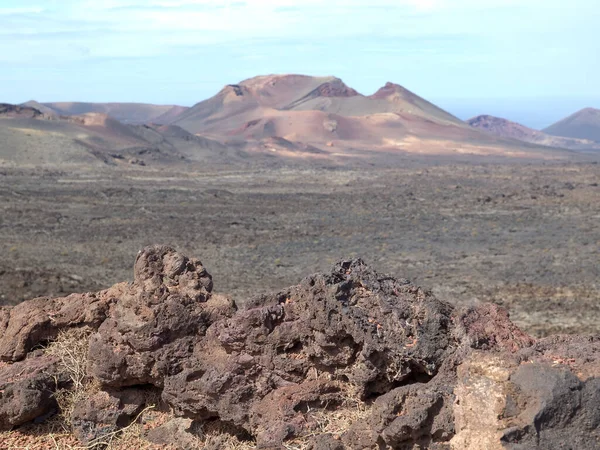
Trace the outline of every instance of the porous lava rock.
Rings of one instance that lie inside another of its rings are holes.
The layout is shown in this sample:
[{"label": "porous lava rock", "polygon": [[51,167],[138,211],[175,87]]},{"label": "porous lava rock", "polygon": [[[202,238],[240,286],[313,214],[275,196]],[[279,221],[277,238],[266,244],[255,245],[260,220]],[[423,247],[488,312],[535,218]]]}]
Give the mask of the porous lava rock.
[{"label": "porous lava rock", "polygon": [[[402,449],[561,448],[559,441],[585,450],[599,447],[600,340],[598,336],[552,337],[536,341],[511,323],[507,311],[490,304],[458,310],[407,281],[376,273],[360,259],[338,262],[329,273],[315,274],[282,291],[249,299],[240,310],[228,297],[213,293],[212,279],[199,260],[187,258],[168,246],[153,246],[137,254],[133,283],[122,283],[95,294],[72,295],[61,299],[38,298],[0,312],[0,410],[0,427],[7,429],[52,413],[56,407],[46,374],[56,373],[51,359],[35,348],[46,344],[70,326],[90,328],[87,375],[98,387],[97,392],[77,403],[71,420],[77,437],[88,442],[127,426],[147,404],[150,391],[179,418],[150,437],[155,442],[183,430],[189,435],[184,442],[169,442],[183,449],[193,441],[191,422],[220,421],[239,435],[253,438],[258,448],[281,448],[285,440],[305,435],[310,449]],[[371,411],[339,434],[314,435],[318,425],[311,417],[313,411],[334,411],[343,406],[350,391]],[[33,363],[24,381],[10,375]],[[27,399],[28,408],[16,409],[16,399]]]},{"label": "porous lava rock", "polygon": [[198,447],[198,437],[192,432],[193,424],[192,419],[177,417],[158,427],[149,431],[146,437],[148,441],[160,445],[171,445],[182,450],[196,450]]},{"label": "porous lava rock", "polygon": [[115,433],[121,428],[129,425],[136,415],[142,411],[147,397],[142,389],[127,388],[116,390],[107,388],[81,400],[75,406],[71,416],[71,422],[75,436],[81,441],[85,443],[108,436]]},{"label": "porous lava rock", "polygon": [[[309,276],[299,285],[276,294],[255,299],[247,308],[228,319],[217,322],[208,331],[205,339],[198,342],[188,365],[181,373],[166,380],[163,398],[181,413],[199,419],[218,417],[242,427],[257,437],[259,445],[272,446],[301,431],[304,421],[302,409],[308,405],[333,406],[342,402],[341,386],[346,382],[357,387],[364,398],[372,398],[419,377],[433,377],[448,353],[453,351],[455,345],[449,332],[452,308],[409,283],[378,275],[359,260],[339,263],[330,274]],[[317,378],[316,373],[329,376]]]},{"label": "porous lava rock", "polygon": [[55,358],[39,355],[34,355],[22,361],[12,364],[0,363],[0,431],[8,430],[14,426],[22,424],[44,416],[57,410],[57,403],[52,394],[57,389],[68,383],[68,378],[58,369],[58,362]]},{"label": "porous lava rock", "polygon": [[188,258],[167,247],[153,247],[139,253],[134,268],[134,282],[130,285],[115,286],[110,293],[119,299],[112,307],[110,314],[90,338],[89,371],[102,385],[117,387],[149,384],[162,387],[165,377],[181,372],[181,365],[191,357],[193,347],[214,321],[231,316],[235,310],[235,304],[223,296],[212,296],[212,278],[198,260]]},{"label": "porous lava rock", "polygon": [[111,294],[118,289],[118,284],[114,289],[92,294],[73,294],[66,297],[54,299],[43,297],[23,302],[13,307],[1,308],[0,313],[0,361],[16,362],[23,359],[37,345],[51,341],[56,338],[60,330],[69,328],[89,326],[96,329],[106,318],[111,304],[116,302],[116,297]]}]

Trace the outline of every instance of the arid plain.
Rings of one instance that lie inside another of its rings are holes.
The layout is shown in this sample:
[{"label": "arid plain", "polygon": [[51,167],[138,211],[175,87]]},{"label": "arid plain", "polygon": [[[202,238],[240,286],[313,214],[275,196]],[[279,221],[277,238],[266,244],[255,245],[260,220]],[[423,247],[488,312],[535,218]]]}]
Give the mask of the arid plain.
[{"label": "arid plain", "polygon": [[340,259],[359,256],[380,271],[407,278],[456,305],[491,301],[508,307],[514,320],[532,334],[599,332],[600,317],[597,252],[600,241],[599,212],[600,198],[600,165],[590,162],[487,162],[484,158],[471,162],[449,161],[437,163],[408,156],[403,164],[393,168],[312,168],[289,166],[210,171],[148,167],[68,171],[3,167],[0,171],[0,250],[4,256],[0,264],[0,296],[2,304],[13,304],[32,297],[95,290],[132,278],[131,260],[143,246],[155,243],[169,244],[190,255],[197,255],[215,278],[217,291],[228,294],[241,303],[254,295],[296,283],[308,273],[325,270]]}]

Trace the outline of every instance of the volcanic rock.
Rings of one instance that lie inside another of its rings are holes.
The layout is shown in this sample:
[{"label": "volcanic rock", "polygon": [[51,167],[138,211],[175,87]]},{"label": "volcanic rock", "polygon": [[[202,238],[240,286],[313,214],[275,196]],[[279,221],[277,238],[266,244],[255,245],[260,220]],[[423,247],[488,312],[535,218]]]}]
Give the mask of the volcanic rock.
[{"label": "volcanic rock", "polygon": [[178,449],[185,450],[195,450],[197,447],[197,442],[198,438],[192,432],[193,422],[191,419],[179,418],[175,418],[152,430],[147,434],[147,438],[150,442],[161,445],[175,445]]},{"label": "volcanic rock", "polygon": [[[454,414],[457,434],[451,439],[451,448],[456,449],[471,448],[504,449],[509,448],[517,450],[533,448],[556,449],[572,448],[583,449],[596,448],[600,439],[600,412],[597,406],[600,393],[600,380],[598,376],[582,380],[566,366],[557,361],[541,363],[513,355],[474,352],[458,369],[458,382],[454,390],[455,395]],[[598,353],[592,358],[598,361]]]},{"label": "volcanic rock", "polygon": [[[76,404],[72,417],[74,432],[84,443],[111,434],[132,422],[148,403],[147,392],[158,393],[177,419],[147,437],[184,448],[194,444],[194,423],[218,422],[255,441],[258,448],[281,448],[285,440],[312,435],[307,444],[312,449],[404,449],[559,448],[567,442],[580,449],[598,448],[600,416],[597,406],[600,395],[600,340],[599,336],[553,337],[536,341],[513,324],[505,310],[491,304],[458,311],[408,281],[378,274],[359,259],[339,262],[329,273],[311,275],[296,286],[248,300],[239,311],[233,301],[212,292],[212,279],[199,260],[187,258],[169,247],[155,246],[138,253],[132,283],[121,283],[105,291],[56,299],[40,298],[0,311],[0,352],[5,362],[0,367],[0,428],[7,429],[52,413],[56,408],[50,383],[56,362],[33,348],[48,344],[61,330],[84,326],[92,331],[89,341],[87,376],[95,381],[98,390]],[[356,393],[356,401],[369,408],[365,416],[337,434],[319,434],[313,411],[329,414],[343,408],[350,392]],[[186,438],[177,442],[178,430],[185,432]],[[13,374],[23,372],[26,376],[17,380]]]},{"label": "volcanic rock", "polygon": [[43,356],[33,356],[23,361],[9,365],[4,363],[0,363],[0,431],[9,429],[16,425],[31,421],[57,409],[57,403],[53,396],[53,392],[67,383],[68,379],[58,368],[58,362],[55,358]]},{"label": "volcanic rock", "polygon": [[532,129],[518,123],[512,122],[508,120],[488,115],[481,115],[470,119],[466,122],[471,126],[501,137],[517,139],[518,140],[535,144],[558,148],[563,148],[575,150],[596,150],[600,149],[600,143],[589,139],[578,139],[574,137],[562,137],[556,133],[552,133],[548,134],[541,131]]},{"label": "volcanic rock", "polygon": [[35,108],[27,106],[10,104],[0,103],[0,117],[7,117],[11,118],[20,117],[31,118],[35,118],[43,116],[42,112]]},{"label": "volcanic rock", "polygon": [[85,443],[102,438],[116,432],[121,428],[130,424],[133,419],[140,413],[145,403],[145,398],[143,390],[126,388],[118,391],[109,389],[101,391],[75,404],[71,419],[74,434],[81,441]]},{"label": "volcanic rock", "polygon": [[110,305],[117,300],[111,293],[120,285],[116,285],[113,291],[103,291],[93,294],[73,294],[66,297],[54,299],[42,297],[21,303],[11,308],[0,308],[0,361],[8,361],[13,362],[22,360],[35,345],[53,340],[61,329],[88,326],[96,329],[106,318]]},{"label": "volcanic rock", "polygon": [[181,364],[189,358],[194,345],[214,321],[231,315],[235,309],[233,302],[221,296],[211,298],[212,278],[198,260],[187,258],[167,247],[153,247],[139,253],[134,270],[135,280],[132,285],[116,285],[110,292],[120,299],[113,307],[110,315],[98,328],[98,332],[91,336],[89,357],[91,374],[104,385],[117,387],[144,384],[162,386],[165,376],[181,372]]}]

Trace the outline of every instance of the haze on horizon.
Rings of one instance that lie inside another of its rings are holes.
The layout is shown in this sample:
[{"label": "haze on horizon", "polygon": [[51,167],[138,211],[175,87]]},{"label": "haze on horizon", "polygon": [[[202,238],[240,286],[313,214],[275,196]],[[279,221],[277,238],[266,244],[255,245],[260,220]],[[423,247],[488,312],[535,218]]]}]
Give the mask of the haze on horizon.
[{"label": "haze on horizon", "polygon": [[335,75],[362,93],[371,94],[387,81],[398,83],[464,119],[479,114],[495,114],[539,129],[583,107],[600,107],[600,61],[598,54],[600,11],[595,0],[572,0],[566,9],[563,0],[373,0],[368,2],[355,0],[255,0],[218,2],[205,0],[107,0],[103,2],[67,0],[2,0],[0,7],[0,62],[5,69],[0,75],[3,102],[20,103],[31,99],[49,101],[135,102],[190,105],[214,95],[223,85],[257,75],[273,73],[299,73],[311,75]]}]

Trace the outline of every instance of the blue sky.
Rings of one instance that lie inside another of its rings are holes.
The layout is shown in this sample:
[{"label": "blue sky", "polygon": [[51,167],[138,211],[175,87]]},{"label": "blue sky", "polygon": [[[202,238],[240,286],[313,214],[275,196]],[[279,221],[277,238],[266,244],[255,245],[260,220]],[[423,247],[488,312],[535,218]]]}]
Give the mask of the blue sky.
[{"label": "blue sky", "polygon": [[396,82],[463,118],[482,113],[496,114],[539,128],[586,106],[600,107],[600,7],[596,0],[371,0],[248,0],[244,1],[172,0],[0,0],[0,102],[47,101],[123,101],[191,105],[212,95],[224,85],[263,73],[297,73],[337,76],[362,93],[371,94],[387,81]]}]

